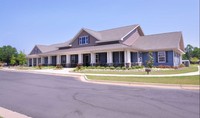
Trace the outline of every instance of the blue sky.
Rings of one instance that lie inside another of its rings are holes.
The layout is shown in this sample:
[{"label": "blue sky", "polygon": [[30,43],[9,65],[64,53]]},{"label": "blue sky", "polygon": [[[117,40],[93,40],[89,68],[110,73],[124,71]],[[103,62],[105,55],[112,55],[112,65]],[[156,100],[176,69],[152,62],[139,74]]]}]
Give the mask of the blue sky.
[{"label": "blue sky", "polygon": [[145,35],[158,33],[178,31],[182,31],[185,45],[190,44],[194,46],[199,46],[199,0],[70,0],[72,1],[66,0],[0,0],[0,46],[6,45],[10,45],[15,47],[19,50],[25,51],[26,55],[31,51],[35,44],[51,44],[65,42],[71,38],[83,27],[95,30],[101,30],[113,28],[123,26],[135,24],[140,24],[145,34]]}]

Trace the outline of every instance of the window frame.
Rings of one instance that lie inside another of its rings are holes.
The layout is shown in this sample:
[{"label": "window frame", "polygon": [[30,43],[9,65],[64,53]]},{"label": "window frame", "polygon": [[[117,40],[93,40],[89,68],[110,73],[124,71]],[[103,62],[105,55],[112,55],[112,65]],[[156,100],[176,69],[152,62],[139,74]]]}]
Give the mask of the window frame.
[{"label": "window frame", "polygon": [[[166,52],[164,51],[160,51],[159,50],[158,55],[157,59],[158,57],[158,63],[166,63]],[[162,58],[165,60],[161,61],[161,59]]]},{"label": "window frame", "polygon": [[89,44],[89,36],[82,36],[78,38],[79,40],[79,45],[85,45]]}]

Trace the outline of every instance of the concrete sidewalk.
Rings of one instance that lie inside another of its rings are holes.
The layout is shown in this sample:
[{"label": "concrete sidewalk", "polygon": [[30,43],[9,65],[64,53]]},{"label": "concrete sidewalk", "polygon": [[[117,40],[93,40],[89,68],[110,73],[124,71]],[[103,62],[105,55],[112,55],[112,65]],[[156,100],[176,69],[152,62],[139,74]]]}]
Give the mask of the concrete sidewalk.
[{"label": "concrete sidewalk", "polygon": [[13,111],[0,107],[0,116],[2,116],[4,118],[32,118],[27,116]]}]

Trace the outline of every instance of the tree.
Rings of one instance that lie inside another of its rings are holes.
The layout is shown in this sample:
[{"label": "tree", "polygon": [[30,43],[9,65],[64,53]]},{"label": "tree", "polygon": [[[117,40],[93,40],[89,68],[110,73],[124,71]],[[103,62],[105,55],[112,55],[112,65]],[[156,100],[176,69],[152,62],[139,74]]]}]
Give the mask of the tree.
[{"label": "tree", "polygon": [[190,60],[192,56],[192,52],[194,48],[192,45],[188,44],[185,49],[186,53],[185,52],[185,57],[189,60]]},{"label": "tree", "polygon": [[19,63],[19,65],[23,65],[26,64],[26,56],[21,50],[17,57],[17,59]]},{"label": "tree", "polygon": [[3,46],[0,50],[0,57],[1,61],[6,62],[9,66],[11,58],[11,57],[13,54],[16,58],[17,54],[17,52],[16,48],[13,47],[8,45],[9,46]]},{"label": "tree", "polygon": [[192,57],[196,57],[196,58],[200,59],[200,48],[196,47],[195,46],[192,52]]},{"label": "tree", "polygon": [[10,64],[13,65],[17,64],[16,63],[16,57],[13,55],[12,55],[10,60]]},{"label": "tree", "polygon": [[149,56],[148,54],[149,58],[146,63],[148,68],[152,68],[153,66],[154,61],[153,57],[153,53],[151,52],[149,52]]}]

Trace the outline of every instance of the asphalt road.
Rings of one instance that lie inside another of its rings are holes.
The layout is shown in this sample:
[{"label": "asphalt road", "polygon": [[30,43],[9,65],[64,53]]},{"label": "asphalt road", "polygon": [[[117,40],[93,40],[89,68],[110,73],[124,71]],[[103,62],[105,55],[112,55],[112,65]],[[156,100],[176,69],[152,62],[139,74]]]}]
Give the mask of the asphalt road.
[{"label": "asphalt road", "polygon": [[180,90],[170,89],[165,89],[138,87],[128,87],[109,85],[102,85],[86,83],[82,82],[75,78],[69,77],[64,77],[34,74],[11,72],[6,72],[0,71],[0,106],[35,118],[199,118],[199,91]]}]

